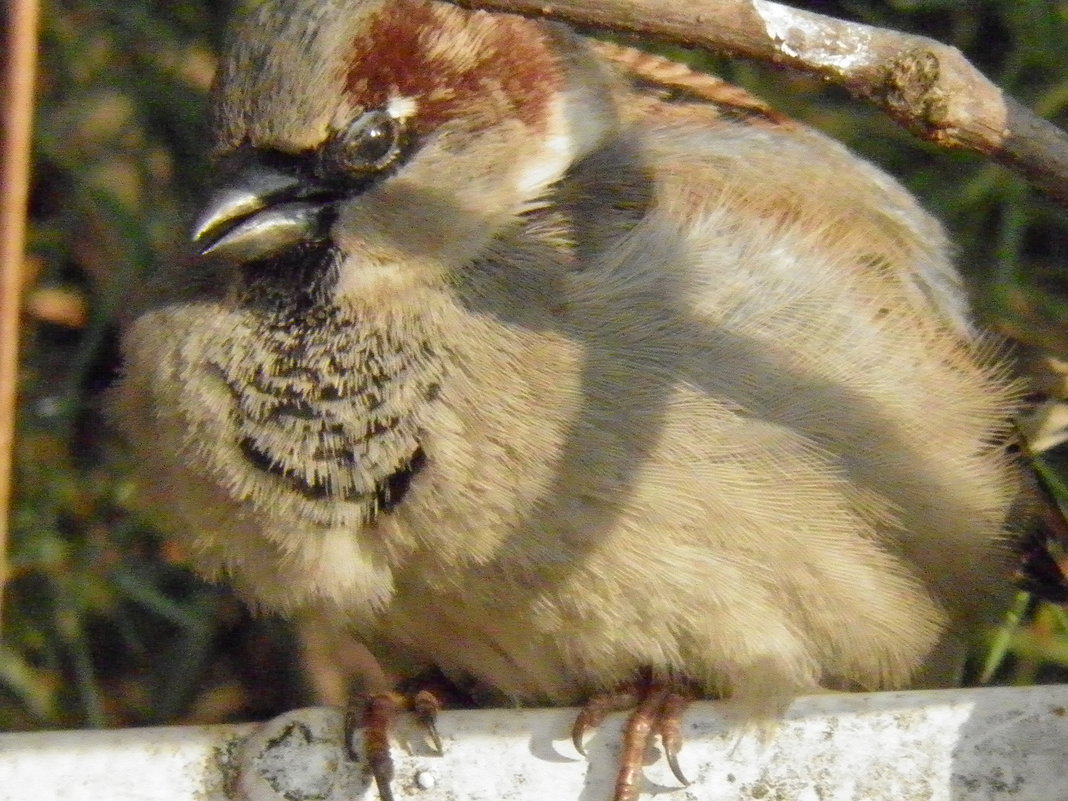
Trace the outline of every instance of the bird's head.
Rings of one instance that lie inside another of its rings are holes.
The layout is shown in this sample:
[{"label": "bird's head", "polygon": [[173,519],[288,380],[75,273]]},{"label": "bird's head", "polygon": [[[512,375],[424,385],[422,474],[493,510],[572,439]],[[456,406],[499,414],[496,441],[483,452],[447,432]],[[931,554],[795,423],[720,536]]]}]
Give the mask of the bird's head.
[{"label": "bird's head", "polygon": [[333,289],[342,296],[432,279],[476,256],[486,243],[542,197],[570,166],[603,143],[617,125],[606,76],[578,39],[561,27],[513,16],[470,11],[432,0],[266,0],[240,23],[223,58],[215,85],[213,125],[220,183],[195,225],[194,242],[202,254],[244,265],[276,265],[307,251],[329,252],[340,269]]}]

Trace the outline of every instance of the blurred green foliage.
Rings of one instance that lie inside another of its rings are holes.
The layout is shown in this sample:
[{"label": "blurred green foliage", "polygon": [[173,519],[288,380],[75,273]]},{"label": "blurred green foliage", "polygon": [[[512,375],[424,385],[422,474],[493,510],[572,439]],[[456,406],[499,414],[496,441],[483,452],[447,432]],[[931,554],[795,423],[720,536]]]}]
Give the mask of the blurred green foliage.
[{"label": "blurred green foliage", "polygon": [[[50,0],[44,8],[24,341],[10,583],[6,593],[0,659],[0,728],[124,725],[158,722],[223,720],[272,714],[302,699],[290,637],[276,620],[252,621],[224,590],[199,583],[183,566],[183,555],[133,512],[121,454],[99,414],[100,394],[116,370],[115,331],[131,291],[176,249],[207,174],[204,108],[213,64],[233,2],[141,0]],[[947,223],[960,246],[960,263],[976,288],[977,304],[988,323],[1003,331],[1068,354],[1068,213],[1039,197],[1015,176],[974,156],[941,151],[917,142],[879,114],[814,79],[727,59],[679,54],[765,96],[781,109],[832,133],[900,177]],[[957,46],[1003,88],[1062,127],[1068,126],[1068,2],[912,0],[810,0],[794,6],[935,37]],[[1006,682],[1066,679],[1068,632],[1062,610],[1039,609],[1024,597],[1012,612],[1028,622],[999,635],[999,679]]]},{"label": "blurred green foliage", "polygon": [[231,3],[207,2],[56,0],[43,8],[27,289],[11,547],[12,579],[7,588],[0,659],[0,728],[122,725],[263,715],[288,703],[280,698],[293,686],[291,659],[270,654],[292,649],[269,620],[250,625],[242,607],[221,591],[197,581],[182,565],[184,559],[127,508],[129,492],[120,456],[100,414],[100,393],[116,370],[115,331],[131,293],[177,245],[196,194],[207,181],[205,99]]}]

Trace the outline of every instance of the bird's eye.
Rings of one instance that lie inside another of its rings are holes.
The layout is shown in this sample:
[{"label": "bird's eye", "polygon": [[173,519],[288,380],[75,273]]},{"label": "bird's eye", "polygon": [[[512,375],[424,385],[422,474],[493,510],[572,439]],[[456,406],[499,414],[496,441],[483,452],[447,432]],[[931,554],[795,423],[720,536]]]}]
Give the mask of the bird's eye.
[{"label": "bird's eye", "polygon": [[353,121],[347,130],[336,139],[331,149],[335,164],[346,171],[359,173],[378,172],[391,164],[400,156],[402,141],[402,127],[399,121],[383,109],[375,109],[362,114]]}]

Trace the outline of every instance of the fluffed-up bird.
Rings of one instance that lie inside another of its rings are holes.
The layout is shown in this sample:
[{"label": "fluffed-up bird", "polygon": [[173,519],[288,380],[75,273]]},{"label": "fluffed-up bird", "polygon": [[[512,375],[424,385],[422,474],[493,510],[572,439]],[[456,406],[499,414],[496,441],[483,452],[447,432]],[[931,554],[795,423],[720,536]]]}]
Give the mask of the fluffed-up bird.
[{"label": "fluffed-up bird", "polygon": [[[636,797],[645,724],[661,729],[674,761],[678,706],[690,695],[732,698],[742,717],[760,718],[794,695],[820,689],[878,689],[934,680],[952,660],[954,638],[981,620],[1008,570],[1007,522],[1020,490],[1002,442],[1015,397],[996,352],[970,323],[943,229],[893,179],[831,140],[693,75],[591,45],[562,26],[426,0],[264,0],[235,29],[215,82],[213,132],[219,181],[194,228],[195,256],[175,264],[124,336],[125,372],[114,395],[115,415],[137,454],[144,493],[186,542],[203,573],[230,580],[253,604],[286,614],[308,609],[349,626],[381,659],[411,675],[426,667],[526,704],[589,704],[575,734],[624,702],[636,703],[616,798]],[[376,755],[376,775],[388,795],[388,763]]]}]

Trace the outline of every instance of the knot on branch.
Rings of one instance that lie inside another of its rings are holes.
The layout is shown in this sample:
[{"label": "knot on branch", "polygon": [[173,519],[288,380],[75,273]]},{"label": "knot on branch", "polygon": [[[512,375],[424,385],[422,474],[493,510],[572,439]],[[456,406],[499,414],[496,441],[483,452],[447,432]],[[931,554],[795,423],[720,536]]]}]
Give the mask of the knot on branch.
[{"label": "knot on branch", "polygon": [[929,49],[914,49],[894,58],[887,64],[881,84],[877,91],[888,113],[898,122],[924,138],[937,140],[940,131],[946,126],[949,116],[949,103],[945,92],[940,85],[941,65],[938,56]]}]

